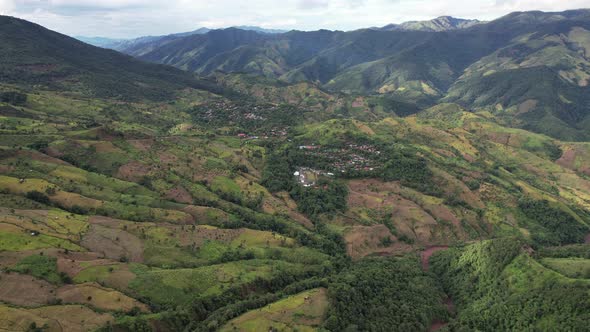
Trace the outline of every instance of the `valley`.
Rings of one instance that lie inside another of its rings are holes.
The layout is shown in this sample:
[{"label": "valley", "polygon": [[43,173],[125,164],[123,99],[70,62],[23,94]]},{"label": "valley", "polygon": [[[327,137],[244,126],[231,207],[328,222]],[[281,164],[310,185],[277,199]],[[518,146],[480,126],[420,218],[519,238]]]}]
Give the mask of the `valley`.
[{"label": "valley", "polygon": [[[451,21],[345,32],[333,31],[268,33],[233,28],[177,36],[138,58],[91,46],[24,20],[0,16],[1,61],[0,66],[0,328],[9,331],[400,331],[588,330],[590,315],[590,146],[587,142],[585,45],[589,29],[588,10],[559,13],[515,13],[491,22],[454,22],[462,26],[437,31]],[[569,66],[554,62],[553,52],[568,55]],[[231,33],[231,47],[220,51],[217,43]],[[321,50],[304,43],[304,38],[325,46]],[[482,43],[467,54],[456,51]],[[169,57],[175,47],[188,48]],[[291,54],[285,44],[301,51]],[[512,34],[500,36],[508,25]]]}]

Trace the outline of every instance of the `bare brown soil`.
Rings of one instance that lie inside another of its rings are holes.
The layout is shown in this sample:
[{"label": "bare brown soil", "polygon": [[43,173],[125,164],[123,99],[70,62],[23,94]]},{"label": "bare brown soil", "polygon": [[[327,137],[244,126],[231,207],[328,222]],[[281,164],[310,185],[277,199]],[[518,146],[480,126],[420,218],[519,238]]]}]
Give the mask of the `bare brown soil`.
[{"label": "bare brown soil", "polygon": [[[402,187],[396,182],[384,182],[373,179],[364,179],[349,181],[349,192],[348,203],[349,209],[341,220],[342,224],[354,226],[359,224],[359,221],[368,222],[367,214],[370,213],[385,216],[385,212],[391,213],[391,220],[400,235],[404,235],[414,240],[418,246],[427,246],[433,244],[447,244],[454,238],[467,239],[468,235],[464,231],[459,218],[449,207],[440,204],[427,198],[413,197],[412,191]],[[477,195],[462,186],[461,198],[475,206],[480,206],[481,202]],[[460,217],[469,219],[469,215]]]},{"label": "bare brown soil", "polygon": [[[49,326],[48,331],[69,332],[75,332],[92,331],[109,323],[114,321],[113,315],[105,314],[97,313],[86,307],[81,305],[69,305],[65,306],[54,306],[41,308],[32,310],[35,314],[47,320]],[[42,326],[43,324],[38,325],[36,326]]]},{"label": "bare brown soil", "polygon": [[138,139],[136,140],[128,140],[129,143],[135,148],[141,151],[149,151],[152,147],[154,144],[154,139]]},{"label": "bare brown soil", "polygon": [[140,163],[136,161],[133,161],[129,163],[124,165],[119,168],[116,176],[121,179],[129,181],[134,182],[141,180],[145,176],[149,174],[153,170],[150,166]]},{"label": "bare brown soil", "polygon": [[305,227],[309,229],[313,228],[313,223],[306,217],[302,214],[295,211],[290,211],[288,214],[289,217]]},{"label": "bare brown soil", "polygon": [[56,249],[41,249],[37,250],[29,250],[16,252],[6,251],[0,251],[0,268],[11,267],[16,264],[21,260],[26,257],[33,255],[39,255],[42,251],[44,255],[52,257],[57,257],[60,250]]},{"label": "bare brown soil", "polygon": [[[276,205],[284,206],[287,215],[291,218],[305,227],[311,230],[314,226],[313,223],[305,216],[297,211],[297,205],[295,201],[290,197],[289,193],[285,192],[280,192],[275,194],[269,199],[265,199],[264,201],[263,209],[268,209],[267,213],[271,213],[271,214],[275,211]],[[269,205],[266,208],[264,205]]]},{"label": "bare brown soil", "polygon": [[[448,249],[448,246],[434,246],[425,249],[421,254],[421,259],[422,267],[424,271],[429,271],[429,259],[434,253]],[[435,320],[429,328],[429,331],[437,331],[444,327],[448,325],[448,322],[444,322],[439,320]],[[448,312],[452,313],[456,310],[453,302],[451,298],[447,297],[443,302],[446,307]]]},{"label": "bare brown soil", "polygon": [[[73,278],[74,277],[83,270],[89,267],[96,266],[111,265],[116,262],[113,260],[99,258],[91,259],[78,259],[72,258],[58,257],[57,261],[58,271],[66,273],[69,276]],[[97,253],[91,253],[94,255],[100,255],[102,258],[102,255]]]},{"label": "bare brown soil", "polygon": [[167,152],[163,152],[158,154],[161,162],[164,164],[174,164],[178,162],[179,158],[175,155],[171,153]]},{"label": "bare brown soil", "polygon": [[365,106],[365,102],[364,98],[360,97],[358,97],[353,101],[351,106],[354,108],[358,108],[363,107]]},{"label": "bare brown soil", "polygon": [[451,151],[443,149],[434,149],[434,150],[437,154],[442,156],[452,158],[457,156]]},{"label": "bare brown soil", "polygon": [[445,188],[445,193],[449,196],[455,195],[459,194],[459,198],[471,206],[477,208],[484,208],[485,206],[478,196],[473,192],[462,182],[458,180],[444,170],[438,169],[436,172],[436,176],[440,178],[435,181],[442,187],[440,188]]},{"label": "bare brown soil", "polygon": [[116,153],[125,154],[125,152],[113,144],[112,142],[108,141],[104,141],[94,144],[97,153]]},{"label": "bare brown soil", "polygon": [[454,313],[456,309],[453,300],[449,297],[447,297],[444,302],[445,305],[447,309],[450,313]]},{"label": "bare brown soil", "polygon": [[476,158],[470,155],[471,154],[463,153],[462,156],[466,161],[471,162],[475,162]]},{"label": "bare brown soil", "polygon": [[144,304],[115,290],[103,287],[95,283],[84,283],[86,284],[72,285],[67,285],[62,287],[57,290],[57,297],[63,301],[63,303],[69,303],[86,304],[99,309],[113,311],[122,311],[126,312],[131,310],[135,307],[139,308],[142,312],[149,312],[149,308]]},{"label": "bare brown soil", "polygon": [[518,106],[518,111],[516,114],[516,115],[520,115],[526,113],[527,113],[535,109],[538,103],[538,101],[534,99],[530,99],[525,101]]},{"label": "bare brown soil", "polygon": [[4,273],[0,272],[0,301],[13,305],[31,307],[41,306],[49,303],[54,297],[56,287],[44,280],[38,279],[29,275],[25,275],[14,273]]},{"label": "bare brown soil", "polygon": [[[383,225],[375,225],[373,226],[353,226],[345,233],[344,238],[347,249],[347,254],[354,259],[358,259],[372,254],[381,255],[391,255],[401,253],[409,252],[413,249],[411,246],[404,243],[398,242],[396,237],[392,235],[388,228]],[[394,243],[386,247],[383,246],[383,239],[388,239]]]},{"label": "bare brown soil", "polygon": [[45,149],[46,154],[52,157],[58,158],[63,157],[64,153],[55,147],[51,147],[51,146]]},{"label": "bare brown soil", "polygon": [[55,195],[51,196],[51,200],[61,205],[61,206],[70,207],[77,205],[82,207],[91,208],[97,208],[103,205],[103,202],[99,200],[83,196],[78,194],[62,191],[58,191]]},{"label": "bare brown soil", "polygon": [[97,313],[84,306],[78,305],[66,305],[52,306],[30,309],[11,307],[0,305],[0,309],[5,320],[2,321],[3,331],[29,331],[33,322],[38,327],[44,326],[43,331],[60,332],[82,332],[95,330],[115,320],[111,314],[103,314]]},{"label": "bare brown soil", "polygon": [[175,201],[180,203],[191,204],[192,204],[193,200],[192,196],[190,194],[187,190],[182,187],[178,186],[169,190],[166,196],[167,199]]},{"label": "bare brown soil", "polygon": [[89,283],[73,285],[66,285],[59,288],[46,281],[31,276],[14,273],[0,273],[0,302],[23,307],[39,307],[54,303],[57,299],[61,300],[65,304],[84,304],[101,310],[118,311],[130,311],[136,306],[143,312],[149,312],[149,308],[146,305],[115,290],[103,287],[95,283]]},{"label": "bare brown soil", "polygon": [[430,327],[429,330],[431,332],[437,331],[444,327],[448,325],[448,323],[442,322],[437,320],[433,322]]},{"label": "bare brown soil", "polygon": [[428,271],[429,269],[429,260],[430,258],[434,253],[448,249],[448,246],[434,246],[432,247],[426,248],[421,254],[421,258],[422,266],[423,270]]},{"label": "bare brown soil", "polygon": [[[448,325],[448,322],[444,322],[439,320],[435,320],[431,325],[429,329],[429,331],[437,331]],[[446,307],[447,311],[452,315],[454,314],[455,310],[455,306],[453,300],[449,297],[447,297],[443,302],[443,303]]]},{"label": "bare brown soil", "polygon": [[576,153],[575,149],[571,148],[563,152],[562,156],[556,161],[556,163],[566,168],[570,168],[571,169],[573,168],[576,157]]},{"label": "bare brown soil", "polygon": [[96,252],[101,253],[107,258],[117,260],[124,257],[131,262],[143,262],[143,250],[144,250],[142,242],[139,238],[123,230],[119,229],[105,227],[95,222],[89,228],[87,232],[82,238],[81,245],[90,250]]},{"label": "bare brown soil", "polygon": [[185,227],[184,231],[179,227],[170,227],[171,231],[178,240],[182,246],[194,245],[198,247],[204,244],[205,241],[210,240],[228,243],[238,237],[243,231],[243,229],[218,229],[199,227],[195,228],[194,230],[188,227]]},{"label": "bare brown soil", "polygon": [[221,210],[214,208],[194,205],[190,205],[185,207],[182,211],[192,216],[195,220],[197,224],[210,224],[223,223],[229,220],[229,215],[225,212]]},{"label": "bare brown soil", "polygon": [[30,158],[34,160],[42,162],[49,163],[66,166],[72,166],[72,165],[60,159],[55,158],[45,154],[35,151],[19,151],[18,155],[22,157]]},{"label": "bare brown soil", "polygon": [[590,175],[590,165],[587,165],[587,163],[583,163],[576,168],[576,161],[578,157],[585,158],[583,150],[579,151],[576,146],[571,146],[566,148],[565,148],[561,158],[556,161],[556,163],[563,167],[589,175]]}]

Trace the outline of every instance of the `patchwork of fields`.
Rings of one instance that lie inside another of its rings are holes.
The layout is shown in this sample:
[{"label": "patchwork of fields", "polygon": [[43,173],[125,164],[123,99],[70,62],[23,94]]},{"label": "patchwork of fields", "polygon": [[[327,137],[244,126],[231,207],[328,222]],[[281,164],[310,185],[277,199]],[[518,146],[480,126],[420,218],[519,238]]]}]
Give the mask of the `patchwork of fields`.
[{"label": "patchwork of fields", "polygon": [[[450,102],[421,109],[386,93],[403,88],[389,79],[378,88],[385,93],[368,96],[326,92],[311,82],[293,84],[241,74],[216,73],[205,81],[169,67],[151,65],[108,51],[96,49],[22,21],[0,17],[0,56],[13,62],[0,66],[0,95],[0,331],[398,331],[588,330],[590,307],[590,145],[527,131],[524,123],[509,123],[508,115],[518,111],[531,116],[537,101],[525,100],[493,114],[487,103],[470,110]],[[406,82],[433,98],[438,92],[427,82],[412,79]],[[17,48],[8,27],[32,40],[26,48]],[[549,122],[545,117],[532,124],[534,129]],[[56,48],[40,35],[53,37]]]}]

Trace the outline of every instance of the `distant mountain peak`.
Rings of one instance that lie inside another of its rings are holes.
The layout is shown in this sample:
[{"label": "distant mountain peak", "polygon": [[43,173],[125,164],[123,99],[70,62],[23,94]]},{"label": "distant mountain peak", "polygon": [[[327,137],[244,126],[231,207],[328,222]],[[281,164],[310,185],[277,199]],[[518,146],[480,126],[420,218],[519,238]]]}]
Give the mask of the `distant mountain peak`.
[{"label": "distant mountain peak", "polygon": [[260,33],[271,34],[279,34],[288,32],[288,30],[273,29],[269,29],[256,26],[234,26],[233,28],[244,30],[255,31]]},{"label": "distant mountain peak", "polygon": [[428,31],[433,32],[454,30],[467,28],[484,22],[474,19],[467,19],[457,18],[450,16],[441,16],[434,19],[425,21],[410,21],[399,24],[390,24],[378,29],[385,31]]},{"label": "distant mountain peak", "polygon": [[[75,38],[88,44],[95,46],[112,49],[120,51],[121,50],[139,46],[147,43],[162,42],[167,42],[173,39],[195,35],[199,35],[206,34],[215,29],[203,27],[192,31],[159,36],[146,36],[130,39],[115,39],[100,37],[75,36]],[[252,31],[263,34],[280,34],[288,32],[287,30],[267,29],[255,26],[233,26],[225,29],[234,29],[239,30]],[[214,30],[224,30],[223,28]]]}]

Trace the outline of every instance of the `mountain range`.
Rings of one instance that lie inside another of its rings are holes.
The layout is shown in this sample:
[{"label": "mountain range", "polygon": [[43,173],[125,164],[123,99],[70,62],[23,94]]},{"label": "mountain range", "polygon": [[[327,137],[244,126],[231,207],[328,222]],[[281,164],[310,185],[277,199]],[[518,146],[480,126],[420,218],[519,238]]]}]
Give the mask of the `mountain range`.
[{"label": "mountain range", "polygon": [[588,138],[588,53],[590,42],[589,10],[555,13],[517,12],[494,21],[445,31],[381,30],[290,32],[272,35],[235,28],[163,37],[130,46],[126,54],[88,44],[21,19],[0,16],[0,265],[0,331],[205,331],[546,331],[587,331],[590,315],[590,145]]},{"label": "mountain range", "polygon": [[[386,94],[422,107],[434,105],[438,100],[457,102],[467,108],[490,111],[510,124],[566,139],[575,140],[588,138],[589,108],[586,98],[587,80],[590,74],[587,55],[588,35],[590,28],[590,10],[578,10],[559,13],[529,12],[517,12],[490,22],[467,21],[443,17],[428,22],[401,24],[409,28],[364,29],[348,32],[322,30],[309,32],[293,31],[281,34],[264,34],[233,28],[175,38],[166,38],[120,47],[120,51],[146,61],[169,65],[201,75],[210,75],[216,71],[254,74],[291,83],[310,81],[329,91],[366,94]],[[538,87],[535,80],[547,76],[546,85]]]},{"label": "mountain range", "polygon": [[[121,51],[127,49],[127,50],[140,46],[138,45],[155,44],[162,44],[169,40],[198,34],[206,34],[213,29],[203,27],[190,32],[177,33],[161,36],[146,36],[129,39],[116,39],[101,37],[94,37],[76,36],[75,38],[86,43],[96,46]],[[253,26],[237,26],[233,28],[249,31],[253,31],[264,34],[278,34],[288,32],[285,30],[273,29],[269,29]]]},{"label": "mountain range", "polygon": [[[399,24],[390,24],[380,28],[371,28],[376,30],[391,31],[395,30],[418,31],[443,31],[459,29],[470,27],[484,22],[477,20],[461,19],[448,16],[442,16],[435,19],[426,21],[410,21]],[[134,45],[159,41],[157,40],[174,37],[182,37],[197,34],[205,34],[213,29],[207,28],[200,28],[190,32],[178,33],[162,36],[146,36],[129,39],[117,39],[101,37],[97,37],[75,36],[75,38],[89,44],[100,47],[123,51],[134,46]],[[268,29],[255,26],[235,26],[231,28],[250,31],[254,31],[265,34],[280,34],[288,32],[290,30],[272,29]]]}]

